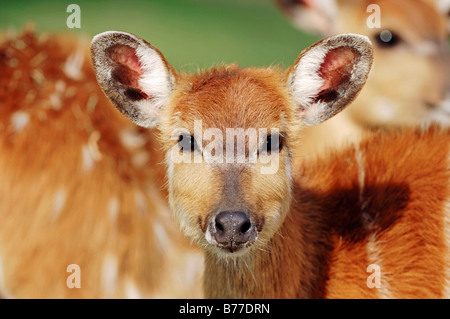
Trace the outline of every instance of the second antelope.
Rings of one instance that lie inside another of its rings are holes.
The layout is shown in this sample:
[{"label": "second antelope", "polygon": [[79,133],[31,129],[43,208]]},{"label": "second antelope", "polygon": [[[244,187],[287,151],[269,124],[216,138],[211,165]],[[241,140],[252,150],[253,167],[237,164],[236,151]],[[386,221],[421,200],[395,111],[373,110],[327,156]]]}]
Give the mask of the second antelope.
[{"label": "second antelope", "polygon": [[[119,110],[138,125],[159,128],[161,142],[165,146],[170,206],[176,220],[187,237],[205,249],[204,291],[207,298],[245,298],[442,297],[449,296],[449,196],[449,131],[435,127],[426,130],[374,134],[360,144],[315,162],[292,167],[292,151],[301,141],[299,135],[305,126],[317,125],[336,114],[352,101],[364,85],[372,63],[372,46],[365,36],[345,34],[324,39],[304,51],[286,72],[276,68],[240,68],[234,65],[218,67],[198,74],[177,73],[158,50],[140,38],[124,32],[106,32],[95,37],[90,48],[100,86]],[[379,288],[371,288],[367,280],[370,264],[380,268]],[[275,163],[276,170],[264,173],[262,168]],[[245,133],[260,128],[258,139]],[[245,151],[235,158],[240,142]],[[227,135],[231,130],[234,134],[231,139]],[[195,128],[201,122],[202,131]]]},{"label": "second antelope", "polygon": [[[450,2],[446,0],[337,0],[319,1],[297,0],[275,0],[293,24],[300,30],[319,33],[323,36],[349,32],[364,35],[373,41],[374,49],[374,65],[364,89],[351,106],[329,121],[304,130],[305,142],[300,145],[298,150],[302,155],[319,154],[328,149],[345,144],[349,139],[358,140],[366,132],[374,128],[390,128],[424,124],[439,121],[443,125],[449,126],[450,102],[450,52],[448,48],[448,30]],[[379,27],[374,27],[369,23],[373,17],[372,12],[379,13]]]}]

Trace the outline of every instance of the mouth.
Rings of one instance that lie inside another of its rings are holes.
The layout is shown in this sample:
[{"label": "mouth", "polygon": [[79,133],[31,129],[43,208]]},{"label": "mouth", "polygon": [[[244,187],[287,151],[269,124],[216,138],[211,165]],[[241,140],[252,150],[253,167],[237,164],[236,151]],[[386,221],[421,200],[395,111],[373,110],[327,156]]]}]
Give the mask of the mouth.
[{"label": "mouth", "polygon": [[235,254],[245,252],[249,247],[253,245],[257,238],[258,233],[256,225],[253,223],[245,212],[220,212],[210,223],[206,231],[205,236],[208,243],[216,247],[226,254]]}]

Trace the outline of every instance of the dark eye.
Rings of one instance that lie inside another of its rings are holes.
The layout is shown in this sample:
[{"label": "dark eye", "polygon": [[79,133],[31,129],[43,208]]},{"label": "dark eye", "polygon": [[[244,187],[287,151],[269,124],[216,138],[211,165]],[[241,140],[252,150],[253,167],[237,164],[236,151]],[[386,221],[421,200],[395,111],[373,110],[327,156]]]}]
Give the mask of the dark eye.
[{"label": "dark eye", "polygon": [[194,137],[191,135],[185,134],[183,134],[179,136],[178,143],[179,146],[182,151],[191,151],[198,150],[198,148]]},{"label": "dark eye", "polygon": [[281,151],[283,146],[283,138],[281,135],[277,134],[272,134],[274,135],[268,135],[262,146],[263,153],[264,152],[265,152],[269,153],[273,151]]},{"label": "dark eye", "polygon": [[375,40],[379,47],[388,48],[393,47],[397,45],[401,42],[401,38],[395,33],[388,30],[383,30],[383,31],[375,35]]}]

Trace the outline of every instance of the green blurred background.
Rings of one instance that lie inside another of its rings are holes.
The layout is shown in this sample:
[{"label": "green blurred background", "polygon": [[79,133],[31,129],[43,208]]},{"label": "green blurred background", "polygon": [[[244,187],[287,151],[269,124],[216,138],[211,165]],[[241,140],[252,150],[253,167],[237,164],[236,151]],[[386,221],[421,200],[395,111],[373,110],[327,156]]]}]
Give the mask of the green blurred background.
[{"label": "green blurred background", "polygon": [[[20,29],[28,22],[34,22],[38,32],[46,31],[67,32],[90,37],[98,33],[109,30],[119,30],[133,33],[145,39],[161,50],[168,60],[175,68],[189,71],[212,66],[213,64],[237,62],[240,66],[260,66],[278,64],[289,66],[301,51],[320,38],[305,34],[293,28],[271,0],[137,0],[115,1],[95,1],[79,0],[75,2],[67,1],[33,1],[16,0],[7,2],[2,1],[0,5],[0,29],[3,31],[9,28]],[[70,3],[77,3],[81,9],[81,29],[69,29],[65,23],[71,12],[65,12]]]}]

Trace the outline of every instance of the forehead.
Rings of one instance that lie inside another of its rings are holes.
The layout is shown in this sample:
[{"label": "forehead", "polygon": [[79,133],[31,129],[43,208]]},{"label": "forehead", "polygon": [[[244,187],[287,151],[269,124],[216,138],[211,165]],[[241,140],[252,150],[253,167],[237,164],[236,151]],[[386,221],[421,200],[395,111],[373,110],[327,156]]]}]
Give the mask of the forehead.
[{"label": "forehead", "polygon": [[283,128],[286,118],[290,116],[288,99],[282,73],[274,69],[240,69],[236,66],[231,66],[212,69],[196,75],[183,75],[181,89],[176,100],[172,114],[176,115],[180,123],[190,129],[194,126],[194,121],[202,121],[203,127],[220,129],[233,128]]}]

